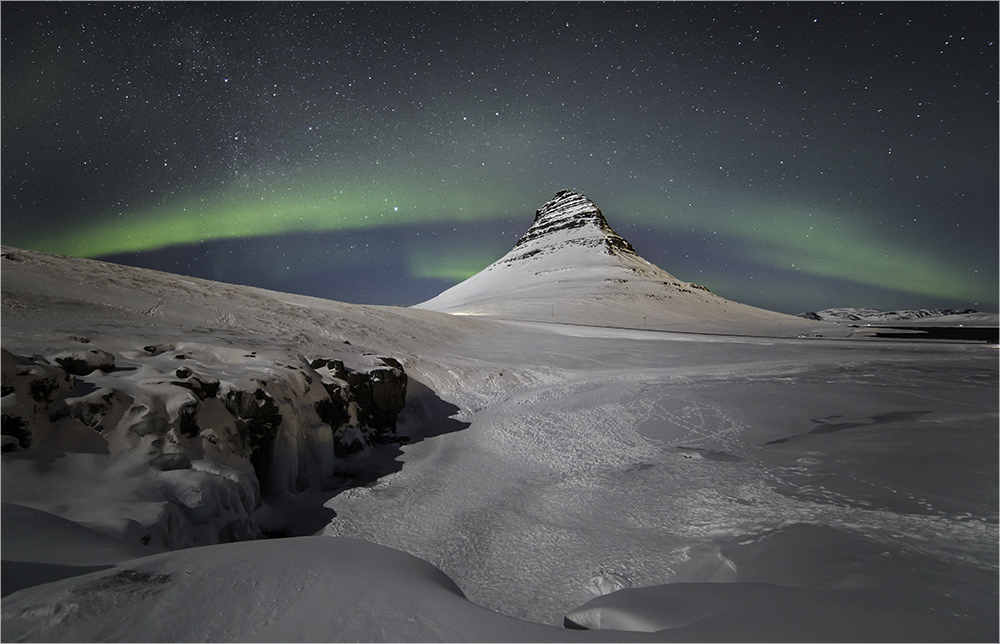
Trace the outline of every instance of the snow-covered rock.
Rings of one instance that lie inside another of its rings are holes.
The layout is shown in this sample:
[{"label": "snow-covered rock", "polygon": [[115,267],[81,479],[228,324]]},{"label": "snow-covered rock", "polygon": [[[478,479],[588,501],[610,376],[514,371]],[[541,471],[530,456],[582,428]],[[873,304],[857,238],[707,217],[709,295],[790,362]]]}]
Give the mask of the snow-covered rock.
[{"label": "snow-covered rock", "polygon": [[712,333],[736,333],[771,336],[837,333],[836,327],[741,304],[715,295],[704,286],[681,280],[637,255],[633,245],[616,233],[608,224],[601,210],[583,195],[563,189],[536,211],[533,224],[509,252],[480,272],[416,307],[465,315],[485,315],[507,318],[617,327]]},{"label": "snow-covered rock", "polygon": [[[407,375],[400,360],[342,341],[310,345],[290,336],[232,332],[236,318],[249,319],[263,307],[281,313],[282,304],[249,288],[229,303],[217,287],[165,274],[25,251],[4,252],[4,328],[2,356],[2,434],[4,499],[49,512],[144,546],[175,548],[252,538],[261,534],[254,516],[264,496],[280,496],[323,485],[346,484],[337,460],[372,446],[407,441],[395,432],[397,418],[407,404]],[[73,282],[87,280],[87,289]]]},{"label": "snow-covered rock", "polygon": [[96,349],[65,352],[54,357],[54,361],[60,365],[67,373],[74,375],[87,375],[96,370],[107,372],[114,368],[114,355],[108,352]]},{"label": "snow-covered rock", "polygon": [[[249,348],[241,356],[242,371],[233,373],[210,346],[179,342],[169,347],[150,347],[122,352],[116,372],[101,367],[117,361],[113,353],[97,349],[61,352],[53,358],[17,355],[3,349],[3,435],[7,436],[5,474],[25,470],[19,480],[4,483],[14,488],[33,478],[32,464],[64,452],[94,463],[99,455],[112,469],[126,468],[136,482],[159,490],[148,503],[136,500],[134,509],[123,512],[133,523],[121,523],[122,514],[103,527],[120,538],[139,530],[139,539],[171,548],[252,538],[259,534],[253,516],[263,493],[281,494],[327,483],[337,472],[336,458],[376,443],[395,440],[395,419],[406,403],[406,375],[398,360],[378,357],[367,371],[355,371],[337,363],[339,377],[300,360],[272,365],[257,359]],[[74,519],[97,524],[88,504],[75,499],[59,503]],[[68,461],[59,461],[52,467],[71,480],[74,475]]]}]

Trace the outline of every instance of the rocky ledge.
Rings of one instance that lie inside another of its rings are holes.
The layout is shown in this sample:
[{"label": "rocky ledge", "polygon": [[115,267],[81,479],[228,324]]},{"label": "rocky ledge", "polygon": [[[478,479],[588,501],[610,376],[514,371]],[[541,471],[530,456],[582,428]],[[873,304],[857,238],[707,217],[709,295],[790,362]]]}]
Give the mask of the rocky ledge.
[{"label": "rocky ledge", "polygon": [[[280,360],[258,356],[254,350],[228,352],[246,362],[238,377],[230,366],[218,363],[218,347],[178,343],[146,346],[120,355],[94,348],[41,355],[18,355],[2,348],[2,445],[5,488],[29,494],[37,467],[57,468],[52,480],[74,481],[83,478],[128,479],[135,490],[148,489],[156,502],[128,502],[114,524],[98,526],[115,536],[169,549],[259,537],[254,514],[265,497],[279,497],[328,482],[338,474],[338,461],[370,446],[408,441],[395,433],[397,417],[406,404],[407,375],[397,359],[369,354],[350,356],[356,368],[346,367],[343,360],[323,357]],[[76,519],[100,523],[104,510],[93,516],[94,499],[66,497],[66,511]]]}]

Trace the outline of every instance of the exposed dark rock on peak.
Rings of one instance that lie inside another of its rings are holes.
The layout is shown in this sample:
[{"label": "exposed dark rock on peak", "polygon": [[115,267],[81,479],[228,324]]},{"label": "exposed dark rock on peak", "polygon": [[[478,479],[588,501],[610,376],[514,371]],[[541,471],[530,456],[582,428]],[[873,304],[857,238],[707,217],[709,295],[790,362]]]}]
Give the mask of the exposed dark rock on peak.
[{"label": "exposed dark rock on peak", "polygon": [[544,204],[536,211],[532,227],[524,237],[528,237],[532,230],[543,232],[549,228],[576,227],[565,225],[571,222],[579,226],[592,223],[601,228],[608,228],[606,220],[599,208],[593,202],[583,195],[566,189],[557,192],[553,198]]},{"label": "exposed dark rock on peak", "polygon": [[[536,211],[533,224],[514,246],[515,251],[521,248],[529,251],[521,259],[539,251],[538,244],[545,244],[549,239],[565,244],[602,247],[610,254],[617,252],[622,253],[635,254],[635,250],[630,243],[615,232],[608,224],[600,209],[584,195],[565,189],[557,192],[553,199],[545,203]],[[572,231],[579,228],[578,234],[558,235],[558,233]]]}]

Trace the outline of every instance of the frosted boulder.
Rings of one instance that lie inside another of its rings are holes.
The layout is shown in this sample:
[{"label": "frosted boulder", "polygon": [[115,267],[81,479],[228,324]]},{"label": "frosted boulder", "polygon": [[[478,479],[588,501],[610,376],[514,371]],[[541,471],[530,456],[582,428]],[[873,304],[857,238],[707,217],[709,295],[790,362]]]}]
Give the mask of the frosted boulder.
[{"label": "frosted boulder", "polygon": [[183,454],[179,453],[164,453],[152,459],[149,464],[152,468],[162,471],[167,471],[185,469],[190,469],[192,464],[189,458]]},{"label": "frosted boulder", "polygon": [[87,375],[97,370],[105,372],[111,371],[115,365],[114,355],[106,351],[95,349],[83,351],[72,351],[59,354],[54,359],[66,372],[72,375]]}]

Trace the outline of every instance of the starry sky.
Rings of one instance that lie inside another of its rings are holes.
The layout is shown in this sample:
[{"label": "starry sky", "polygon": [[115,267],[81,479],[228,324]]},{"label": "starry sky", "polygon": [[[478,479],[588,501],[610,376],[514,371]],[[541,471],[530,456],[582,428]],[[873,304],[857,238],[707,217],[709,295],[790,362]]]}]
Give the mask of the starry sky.
[{"label": "starry sky", "polygon": [[998,4],[993,2],[791,3],[144,3],[4,2],[0,8],[2,32],[2,177],[0,231],[5,244],[358,303],[411,305],[429,298],[502,257],[531,224],[535,210],[563,187],[587,194],[642,256],[682,279],[696,282],[729,299],[789,313],[839,306],[894,308],[951,307],[998,311]]}]

